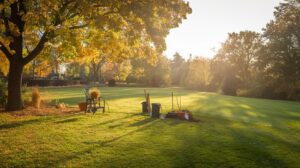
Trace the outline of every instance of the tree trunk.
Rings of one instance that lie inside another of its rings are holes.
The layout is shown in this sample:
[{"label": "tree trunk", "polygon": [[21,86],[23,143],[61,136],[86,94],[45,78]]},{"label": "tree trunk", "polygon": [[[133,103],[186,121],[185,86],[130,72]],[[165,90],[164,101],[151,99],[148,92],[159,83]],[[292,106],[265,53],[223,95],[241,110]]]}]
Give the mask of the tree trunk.
[{"label": "tree trunk", "polygon": [[8,100],[6,108],[7,111],[15,111],[20,110],[23,108],[23,104],[21,96],[22,75],[23,71],[23,66],[19,61],[15,60],[10,62],[9,74],[8,75]]}]

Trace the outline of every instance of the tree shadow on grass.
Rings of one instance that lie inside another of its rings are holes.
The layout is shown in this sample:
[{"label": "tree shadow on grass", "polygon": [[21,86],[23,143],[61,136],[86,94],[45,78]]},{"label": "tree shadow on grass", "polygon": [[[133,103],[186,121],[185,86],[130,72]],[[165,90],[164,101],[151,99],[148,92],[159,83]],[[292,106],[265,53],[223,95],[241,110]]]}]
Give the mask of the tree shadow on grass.
[{"label": "tree shadow on grass", "polygon": [[103,122],[97,123],[93,125],[88,126],[87,128],[91,128],[107,124],[122,120],[134,117],[134,116],[138,116],[141,114],[135,113],[131,113],[131,115],[126,115],[128,116],[112,119],[108,120]]},{"label": "tree shadow on grass", "polygon": [[[63,164],[75,158],[77,158],[83,155],[88,153],[92,153],[92,151],[97,149],[98,148],[108,147],[111,144],[122,139],[132,135],[137,132],[147,129],[153,125],[160,120],[154,119],[150,119],[152,120],[146,119],[144,120],[136,122],[139,124],[134,123],[133,125],[139,125],[141,126],[136,129],[131,131],[129,131],[121,135],[115,137],[111,139],[103,141],[87,142],[82,142],[85,144],[90,145],[92,146],[84,150],[71,154],[68,156],[63,156],[57,160],[56,159],[55,163],[49,163],[49,166],[57,166],[61,164]],[[142,124],[143,123],[145,124]]]},{"label": "tree shadow on grass", "polygon": [[252,124],[269,125],[279,130],[284,130],[288,129],[285,123],[289,121],[296,122],[300,121],[300,115],[295,114],[291,114],[288,112],[293,112],[294,109],[300,108],[300,104],[295,102],[291,102],[272,100],[258,99],[238,97],[227,96],[214,94],[211,95],[207,94],[207,96],[195,99],[193,104],[198,104],[195,106],[191,106],[194,115],[199,117],[203,116],[205,117],[209,116],[212,118],[217,119],[234,121],[238,121]]},{"label": "tree shadow on grass", "polygon": [[74,122],[78,121],[78,118],[70,118],[72,119],[67,119],[59,121],[54,122],[58,124],[63,123],[67,123]]},{"label": "tree shadow on grass", "polygon": [[[292,143],[288,143],[285,139],[281,139],[277,136],[265,131],[261,130],[254,130],[246,124],[245,127],[236,129],[237,128],[228,127],[228,135],[232,137],[233,142],[230,142],[232,152],[236,157],[250,160],[255,163],[256,167],[289,167],[286,161],[285,154],[283,153],[287,152],[292,153],[290,152],[296,153],[296,149],[300,147]],[[274,146],[281,149],[281,153],[279,156],[277,152],[272,150]],[[284,151],[287,150],[292,150],[293,151]],[[298,154],[300,154],[299,152],[298,150]]]},{"label": "tree shadow on grass", "polygon": [[7,124],[4,124],[0,125],[0,130],[5,129],[9,129],[19,127],[33,124],[38,123],[45,121],[51,120],[53,118],[37,118],[39,119],[24,120],[26,121],[15,122]]},{"label": "tree shadow on grass", "polygon": [[[38,118],[34,119],[26,120],[15,122],[4,124],[0,125],[0,130],[5,129],[10,129],[25,126],[29,125],[33,125],[39,123],[50,121],[54,121],[53,120],[56,122],[53,123],[63,123],[74,122],[78,120],[78,118],[68,118],[71,117],[78,116],[78,114],[71,114],[67,116],[42,116]],[[60,121],[55,121],[55,119],[56,120],[61,118],[65,119]]]},{"label": "tree shadow on grass", "polygon": [[156,120],[157,119],[151,118],[146,118],[146,119],[136,122],[130,125],[131,126],[136,127],[137,126],[141,126],[152,122]]}]

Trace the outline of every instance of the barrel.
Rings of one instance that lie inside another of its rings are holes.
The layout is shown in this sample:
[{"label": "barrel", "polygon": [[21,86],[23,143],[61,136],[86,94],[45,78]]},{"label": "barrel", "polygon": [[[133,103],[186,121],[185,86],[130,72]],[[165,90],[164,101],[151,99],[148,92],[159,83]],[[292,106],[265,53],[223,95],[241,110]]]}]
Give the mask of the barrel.
[{"label": "barrel", "polygon": [[161,105],[160,103],[152,103],[152,118],[159,118],[160,117],[160,113]]}]

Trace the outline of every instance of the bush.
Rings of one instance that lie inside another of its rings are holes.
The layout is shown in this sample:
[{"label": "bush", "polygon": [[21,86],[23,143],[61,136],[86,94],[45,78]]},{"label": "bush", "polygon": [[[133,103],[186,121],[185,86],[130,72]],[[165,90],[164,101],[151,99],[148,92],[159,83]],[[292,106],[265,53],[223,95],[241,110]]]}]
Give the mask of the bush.
[{"label": "bush", "polygon": [[300,87],[296,88],[295,87],[291,93],[290,93],[288,97],[290,100],[294,100],[299,101],[300,99]]},{"label": "bush", "polygon": [[7,87],[5,83],[0,80],[0,107],[5,107],[7,100]]},{"label": "bush", "polygon": [[113,79],[112,79],[108,81],[108,86],[112,87],[116,86],[116,81]]},{"label": "bush", "polygon": [[247,97],[260,98],[262,97],[262,92],[261,94],[262,89],[259,87],[255,87],[257,88],[243,89],[238,89],[237,92],[237,96],[243,97]]},{"label": "bush", "polygon": [[222,90],[225,95],[227,95],[236,96],[239,83],[239,80],[233,75],[228,75],[225,79],[225,80],[223,84]]},{"label": "bush", "polygon": [[91,88],[89,91],[89,93],[91,97],[91,98],[95,99],[101,96],[101,93],[99,89],[95,88]]}]

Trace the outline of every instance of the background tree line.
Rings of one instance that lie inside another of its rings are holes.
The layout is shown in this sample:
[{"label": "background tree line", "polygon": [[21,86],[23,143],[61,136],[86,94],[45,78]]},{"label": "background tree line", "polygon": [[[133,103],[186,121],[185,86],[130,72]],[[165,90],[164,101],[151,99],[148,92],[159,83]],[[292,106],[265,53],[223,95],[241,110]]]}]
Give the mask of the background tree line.
[{"label": "background tree line", "polygon": [[173,84],[179,84],[191,88],[209,91],[222,91],[224,94],[266,98],[283,99],[300,100],[300,8],[300,0],[289,0],[284,3],[282,3],[276,8],[274,13],[275,19],[268,23],[261,34],[253,31],[245,31],[229,33],[227,40],[222,45],[213,59],[198,58],[190,59],[186,61],[176,53],[171,64],[172,70],[172,76]]}]

